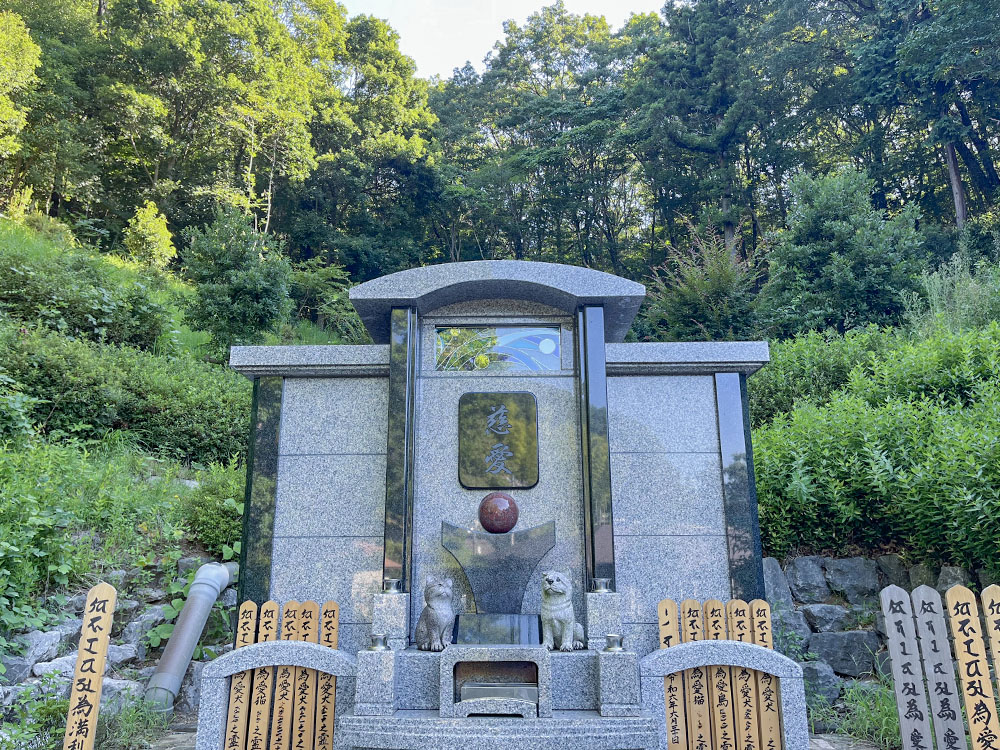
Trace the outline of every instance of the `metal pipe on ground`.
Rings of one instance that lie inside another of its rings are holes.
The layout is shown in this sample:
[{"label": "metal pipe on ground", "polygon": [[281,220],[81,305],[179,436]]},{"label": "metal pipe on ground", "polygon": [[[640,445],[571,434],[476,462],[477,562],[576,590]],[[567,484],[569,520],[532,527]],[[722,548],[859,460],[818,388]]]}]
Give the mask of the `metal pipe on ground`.
[{"label": "metal pipe on ground", "polygon": [[176,621],[174,628],[154,673],[147,685],[144,695],[144,702],[151,706],[154,711],[160,713],[171,713],[182,682],[213,606],[221,594],[235,579],[239,566],[235,563],[222,564],[213,562],[200,566],[190,587],[187,599]]}]

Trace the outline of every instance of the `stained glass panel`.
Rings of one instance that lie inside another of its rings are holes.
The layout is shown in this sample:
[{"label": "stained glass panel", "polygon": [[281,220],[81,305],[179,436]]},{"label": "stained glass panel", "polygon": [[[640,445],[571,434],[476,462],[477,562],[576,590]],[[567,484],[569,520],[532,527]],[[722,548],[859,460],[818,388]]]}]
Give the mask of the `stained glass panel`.
[{"label": "stained glass panel", "polygon": [[435,370],[443,371],[558,371],[560,367],[560,330],[558,326],[534,326],[530,327],[498,326],[494,327],[437,327],[435,341]]}]

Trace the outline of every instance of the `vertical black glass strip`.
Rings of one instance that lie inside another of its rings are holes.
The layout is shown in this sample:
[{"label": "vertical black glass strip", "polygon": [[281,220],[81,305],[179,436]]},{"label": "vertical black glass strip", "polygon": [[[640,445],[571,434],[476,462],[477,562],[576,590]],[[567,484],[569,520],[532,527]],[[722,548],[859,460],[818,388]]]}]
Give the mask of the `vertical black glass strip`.
[{"label": "vertical black glass strip", "polygon": [[603,306],[583,306],[578,313],[579,359],[580,364],[582,453],[584,478],[585,541],[587,548],[588,574],[592,580],[602,578],[607,579],[613,592],[615,573],[609,432],[604,320]]},{"label": "vertical black glass strip", "polygon": [[761,542],[750,430],[746,376],[739,373],[716,373],[715,377],[725,510],[732,597],[748,601],[764,597]]},{"label": "vertical black glass strip", "polygon": [[240,558],[239,603],[250,599],[259,605],[269,599],[274,517],[275,510],[283,378],[275,376],[254,378],[250,436],[247,460],[247,474]]},{"label": "vertical black glass strip", "polygon": [[411,548],[409,537],[412,526],[414,416],[414,402],[418,335],[416,310],[412,308],[395,308],[391,311],[387,438],[386,486],[383,579],[392,578],[400,580],[404,591],[410,591],[408,576]]}]

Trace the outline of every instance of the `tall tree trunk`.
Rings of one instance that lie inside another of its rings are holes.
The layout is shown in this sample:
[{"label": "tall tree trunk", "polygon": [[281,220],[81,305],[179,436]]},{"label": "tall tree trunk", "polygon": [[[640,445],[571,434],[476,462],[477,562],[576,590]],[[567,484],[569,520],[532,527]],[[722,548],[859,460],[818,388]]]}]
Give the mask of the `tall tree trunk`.
[{"label": "tall tree trunk", "polygon": [[962,229],[966,223],[967,215],[967,206],[954,144],[950,142],[944,145],[943,150],[956,211],[956,225],[958,229]]},{"label": "tall tree trunk", "polygon": [[963,123],[969,130],[972,142],[980,160],[983,171],[993,191],[1000,187],[1000,180],[988,141],[980,126],[973,122],[965,102],[960,98],[955,102]]}]

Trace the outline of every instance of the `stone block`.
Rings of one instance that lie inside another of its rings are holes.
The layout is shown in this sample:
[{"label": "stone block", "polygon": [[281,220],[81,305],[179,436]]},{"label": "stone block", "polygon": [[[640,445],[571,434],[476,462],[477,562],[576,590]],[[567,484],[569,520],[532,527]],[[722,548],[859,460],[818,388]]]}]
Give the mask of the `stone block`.
[{"label": "stone block", "polygon": [[818,659],[829,664],[837,674],[854,677],[872,674],[874,670],[874,657],[880,646],[879,639],[874,633],[866,631],[816,633],[811,637],[809,649]]},{"label": "stone block", "polygon": [[687,535],[724,534],[726,528],[722,493],[720,460],[718,453],[619,453],[611,455],[611,468],[615,535]]},{"label": "stone block", "polygon": [[801,610],[807,622],[814,631],[821,632],[840,631],[844,630],[853,614],[845,607],[840,605],[822,604],[808,604],[802,606]]},{"label": "stone block", "polygon": [[806,556],[793,559],[785,567],[785,574],[792,594],[797,601],[804,603],[818,603],[825,602],[830,596],[830,591],[823,568],[825,558],[817,556]]},{"label": "stone block", "polygon": [[142,686],[138,681],[113,679],[105,677],[102,683],[101,703],[101,716],[114,716],[131,703],[138,701],[142,694]]},{"label": "stone block", "polygon": [[144,660],[147,652],[147,636],[150,631],[165,621],[164,612],[164,605],[154,605],[149,607],[137,618],[125,626],[121,639],[124,643],[133,645],[137,651],[137,659]]},{"label": "stone block", "polygon": [[601,651],[597,654],[598,668],[599,696],[599,713],[603,716],[640,716],[641,705],[638,657],[634,652],[624,651],[615,652]]},{"label": "stone block", "polygon": [[621,595],[617,593],[587,593],[585,597],[586,607],[586,615],[585,626],[588,648],[596,650],[603,648],[606,642],[605,636],[610,633],[622,635]]},{"label": "stone block", "polygon": [[273,544],[270,598],[280,602],[313,600],[321,603],[331,599],[341,604],[341,623],[370,623],[372,618],[372,596],[381,589],[382,567],[382,537],[276,537]]},{"label": "stone block", "polygon": [[280,456],[278,462],[274,532],[275,537],[296,536],[382,536],[384,529],[386,459],[383,454],[361,455]]},{"label": "stone block", "polygon": [[608,379],[609,431],[611,452],[716,453],[720,450],[716,410],[714,376],[677,375],[673,376],[654,376],[612,377]]},{"label": "stone block", "polygon": [[971,580],[967,571],[961,567],[945,565],[941,569],[937,582],[936,589],[943,597],[952,586],[968,586]]},{"label": "stone block", "polygon": [[839,698],[843,681],[837,676],[831,666],[823,661],[801,662],[807,700],[811,705],[813,701],[819,701],[827,705],[832,704]]},{"label": "stone block", "polygon": [[860,557],[827,560],[826,565],[827,578],[830,588],[833,592],[842,595],[850,604],[859,604],[871,601],[877,597],[879,586],[878,566],[875,561]]},{"label": "stone block", "polygon": [[931,566],[925,563],[919,563],[909,569],[910,590],[914,589],[922,585],[933,587],[937,584],[937,578]]},{"label": "stone block", "polygon": [[375,634],[385,634],[390,647],[394,650],[406,649],[408,643],[409,627],[409,606],[410,596],[406,593],[397,593],[379,592],[373,596],[373,616],[371,632]]},{"label": "stone block", "polygon": [[880,556],[876,558],[876,563],[887,585],[896,585],[907,590],[910,584],[908,570],[901,556],[895,553],[891,553]]},{"label": "stone block", "polygon": [[291,378],[285,380],[282,400],[280,446],[280,455],[359,454],[384,454],[386,450],[386,424],[388,405],[388,381],[383,378]]},{"label": "stone block", "polygon": [[58,650],[61,640],[60,633],[53,631],[40,631],[36,630],[29,632],[20,638],[25,648],[23,655],[25,659],[33,664],[42,661],[48,661],[54,659],[58,654]]},{"label": "stone block", "polygon": [[730,582],[726,536],[622,536],[615,539],[616,587],[622,598],[622,616],[625,623],[655,623],[658,602],[667,597],[679,602],[686,598],[693,598],[702,601],[712,598],[723,600],[730,598]]},{"label": "stone block", "polygon": [[31,662],[22,656],[14,654],[5,654],[0,659],[6,671],[0,676],[0,680],[9,684],[13,684],[20,683],[31,675],[36,664]]},{"label": "stone block", "polygon": [[772,606],[779,605],[786,605],[787,610],[793,607],[793,600],[789,585],[785,575],[781,568],[780,563],[774,558],[766,557],[762,559],[766,599]]},{"label": "stone block", "polygon": [[395,653],[391,650],[378,651],[362,650],[357,653],[357,670],[355,684],[355,698],[354,711],[355,715],[382,716],[392,715],[395,710]]},{"label": "stone block", "polygon": [[813,634],[802,612],[797,610],[781,608],[772,608],[772,623],[774,646],[776,650],[792,659],[802,659],[808,651]]},{"label": "stone block", "polygon": [[556,652],[551,655],[553,710],[597,710],[598,702],[597,665],[597,652],[590,650],[568,652]]}]

